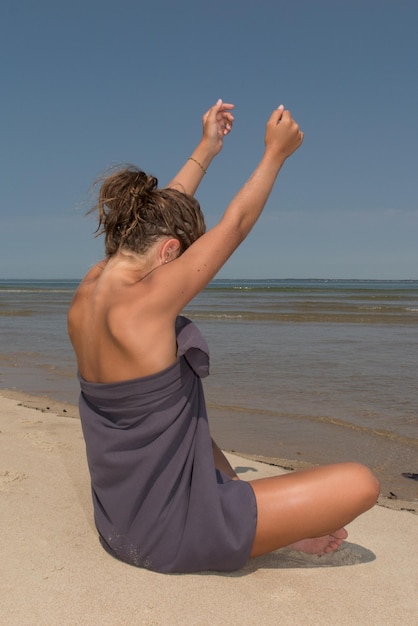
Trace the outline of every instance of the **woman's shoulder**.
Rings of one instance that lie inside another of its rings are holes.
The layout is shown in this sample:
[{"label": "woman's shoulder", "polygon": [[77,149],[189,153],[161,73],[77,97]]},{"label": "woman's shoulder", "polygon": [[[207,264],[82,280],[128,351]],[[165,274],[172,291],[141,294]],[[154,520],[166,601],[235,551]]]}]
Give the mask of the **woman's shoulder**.
[{"label": "woman's shoulder", "polygon": [[98,279],[102,275],[105,268],[107,264],[107,259],[103,259],[97,263],[92,267],[89,270],[81,281],[79,287],[84,287],[90,284]]}]

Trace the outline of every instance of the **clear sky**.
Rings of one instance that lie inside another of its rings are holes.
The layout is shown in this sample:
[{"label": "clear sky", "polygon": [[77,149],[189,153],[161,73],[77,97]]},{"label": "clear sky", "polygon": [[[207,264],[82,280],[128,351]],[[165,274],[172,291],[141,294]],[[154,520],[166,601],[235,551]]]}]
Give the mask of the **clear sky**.
[{"label": "clear sky", "polygon": [[0,278],[79,278],[102,256],[102,240],[94,239],[95,219],[83,215],[93,202],[89,187],[94,179],[112,164],[131,162],[156,175],[163,186],[180,167],[201,136],[201,116],[219,97],[236,105],[234,129],[197,192],[209,226],[219,219],[231,198],[250,175],[262,153],[264,126],[273,108],[283,103],[299,122],[306,135],[302,148],[286,162],[260,222],[218,276],[226,278],[341,278],[418,279],[418,187],[417,164],[418,116],[418,2],[414,0],[205,0],[153,0],[145,3],[140,0],[2,0],[0,7],[1,111]]}]

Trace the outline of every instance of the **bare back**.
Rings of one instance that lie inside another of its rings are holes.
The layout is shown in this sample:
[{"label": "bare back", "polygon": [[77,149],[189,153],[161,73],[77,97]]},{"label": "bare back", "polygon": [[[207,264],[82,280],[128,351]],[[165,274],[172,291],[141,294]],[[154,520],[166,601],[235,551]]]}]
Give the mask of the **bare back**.
[{"label": "bare back", "polygon": [[151,276],[137,277],[119,268],[110,268],[105,260],[95,266],[86,276],[77,290],[68,314],[68,326],[70,338],[76,354],[79,371],[83,378],[91,382],[102,383],[118,382],[150,375],[159,372],[173,364],[177,357],[177,350],[174,325],[175,317],[170,312],[156,311],[154,304],[154,282]]}]

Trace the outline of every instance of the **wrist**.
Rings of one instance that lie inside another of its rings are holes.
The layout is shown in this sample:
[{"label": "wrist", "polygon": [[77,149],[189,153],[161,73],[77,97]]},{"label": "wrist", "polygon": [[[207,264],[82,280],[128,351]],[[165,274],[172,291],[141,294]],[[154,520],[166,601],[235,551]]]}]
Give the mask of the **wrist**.
[{"label": "wrist", "polygon": [[207,168],[205,168],[199,160],[192,156],[191,156],[186,160],[191,161],[193,161],[200,169],[204,176],[207,172]]},{"label": "wrist", "polygon": [[263,161],[271,166],[276,167],[279,171],[285,161],[287,157],[284,153],[279,150],[266,147],[263,155],[262,160]]},{"label": "wrist", "polygon": [[218,152],[214,147],[212,143],[208,141],[204,137],[199,143],[194,150],[191,155],[197,159],[203,164],[205,168],[210,165],[211,162]]}]

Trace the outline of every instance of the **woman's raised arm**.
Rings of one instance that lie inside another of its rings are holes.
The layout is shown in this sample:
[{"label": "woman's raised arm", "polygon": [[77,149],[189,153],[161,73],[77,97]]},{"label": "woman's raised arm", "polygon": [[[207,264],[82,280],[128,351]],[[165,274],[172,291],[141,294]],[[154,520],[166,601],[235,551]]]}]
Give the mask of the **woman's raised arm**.
[{"label": "woman's raised arm", "polygon": [[265,149],[262,159],[253,174],[233,199],[227,208],[220,224],[225,223],[230,224],[230,228],[236,231],[237,240],[235,247],[245,238],[252,228],[260,215],[270,194],[278,174],[286,159],[298,149],[302,143],[304,135],[297,123],[292,117],[290,111],[284,109],[281,104],[271,115],[267,123],[265,133]]},{"label": "woman's raised arm", "polygon": [[[264,154],[253,174],[232,200],[218,224],[194,242],[182,255],[152,274],[152,279],[159,282],[157,306],[172,315],[178,314],[189,301],[193,298],[209,283],[248,234],[261,214],[279,172],[284,162],[302,143],[304,135],[288,110],[281,106],[271,114],[266,126]],[[166,245],[170,245],[171,239]]]},{"label": "woman's raised arm", "polygon": [[194,195],[213,158],[220,152],[223,146],[224,137],[230,133],[233,124],[234,118],[231,112],[234,107],[233,104],[224,103],[222,100],[218,100],[216,104],[209,109],[202,117],[203,134],[201,140],[184,165],[172,180],[168,183],[167,187],[171,188],[175,188],[182,192],[190,195]]}]

